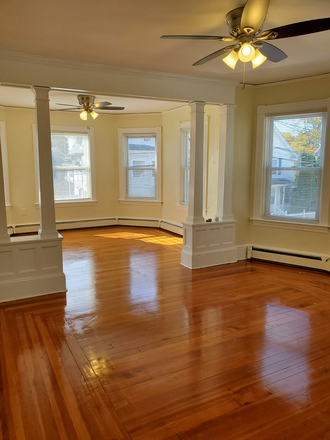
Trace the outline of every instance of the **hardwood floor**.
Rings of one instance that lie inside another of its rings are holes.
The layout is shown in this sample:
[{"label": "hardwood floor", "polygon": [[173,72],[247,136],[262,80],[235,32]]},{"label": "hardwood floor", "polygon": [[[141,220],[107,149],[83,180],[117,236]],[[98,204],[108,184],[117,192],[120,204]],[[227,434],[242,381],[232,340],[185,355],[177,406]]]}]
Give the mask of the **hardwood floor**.
[{"label": "hardwood floor", "polygon": [[115,227],[63,232],[64,263],[68,290],[67,295],[59,294],[0,305],[0,440],[79,439],[117,440],[121,439],[156,440],[298,439],[305,440],[330,439],[330,278],[327,274],[251,261],[191,271],[180,265],[181,238],[157,229]]}]

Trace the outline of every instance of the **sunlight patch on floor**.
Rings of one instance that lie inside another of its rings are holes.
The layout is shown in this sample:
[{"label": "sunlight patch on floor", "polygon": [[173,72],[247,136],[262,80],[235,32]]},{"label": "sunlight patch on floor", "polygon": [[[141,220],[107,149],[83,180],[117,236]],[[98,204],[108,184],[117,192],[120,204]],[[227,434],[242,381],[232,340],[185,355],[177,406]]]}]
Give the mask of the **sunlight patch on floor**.
[{"label": "sunlight patch on floor", "polygon": [[169,246],[173,245],[182,244],[182,237],[167,237],[161,236],[161,237],[148,234],[135,233],[129,232],[119,232],[117,233],[101,234],[97,234],[96,237],[108,238],[115,239],[133,239],[140,240],[147,243],[151,243],[164,245]]}]

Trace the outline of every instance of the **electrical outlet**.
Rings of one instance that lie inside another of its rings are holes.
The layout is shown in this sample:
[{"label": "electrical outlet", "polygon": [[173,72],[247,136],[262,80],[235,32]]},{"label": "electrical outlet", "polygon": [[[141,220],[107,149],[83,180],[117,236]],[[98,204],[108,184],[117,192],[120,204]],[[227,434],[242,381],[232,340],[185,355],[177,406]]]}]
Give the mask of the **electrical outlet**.
[{"label": "electrical outlet", "polygon": [[26,215],[27,213],[27,212],[26,208],[23,208],[22,211],[22,215]]}]

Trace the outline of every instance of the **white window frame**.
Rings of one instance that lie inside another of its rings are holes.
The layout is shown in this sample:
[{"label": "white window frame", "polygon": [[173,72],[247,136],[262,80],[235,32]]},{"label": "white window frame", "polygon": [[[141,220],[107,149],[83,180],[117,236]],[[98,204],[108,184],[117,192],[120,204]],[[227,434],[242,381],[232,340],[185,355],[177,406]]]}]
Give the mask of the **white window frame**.
[{"label": "white window frame", "polygon": [[[68,126],[51,126],[51,134],[66,134],[70,133],[75,134],[87,134],[89,139],[90,165],[90,185],[91,197],[82,199],[54,200],[56,207],[63,207],[83,205],[95,205],[97,201],[96,198],[95,164],[94,149],[94,127]],[[39,205],[39,183],[38,160],[37,126],[33,123],[34,160],[35,158],[35,179],[36,201],[36,205]]]},{"label": "white window frame", "polygon": [[6,209],[9,210],[11,206],[10,201],[9,182],[8,163],[7,148],[6,137],[5,122],[0,122],[0,133],[1,151],[2,155],[3,177],[4,181],[5,199]]},{"label": "white window frame", "polygon": [[[118,128],[118,146],[119,168],[119,200],[120,204],[128,204],[149,205],[160,206],[162,202],[161,199],[161,127],[153,127],[149,128]],[[127,183],[127,161],[128,157],[127,152],[127,136],[135,136],[133,135],[142,136],[146,138],[149,136],[156,137],[156,161],[155,166],[156,176],[155,180],[156,184],[156,198],[144,198],[128,197],[126,193]]]},{"label": "white window frame", "polygon": [[[177,123],[178,149],[179,154],[178,159],[178,188],[177,192],[178,196],[177,209],[188,211],[188,203],[183,203],[183,194],[184,190],[183,181],[184,178],[183,173],[183,164],[185,152],[184,153],[183,137],[183,133],[190,130],[191,125],[190,121],[185,121],[187,122]],[[207,211],[207,192],[208,170],[208,118],[206,115],[204,118],[204,132],[203,155],[203,215],[206,215]]]},{"label": "white window frame", "polygon": [[[329,227],[330,170],[330,98],[327,99],[293,103],[258,106],[257,113],[257,126],[256,147],[255,166],[254,199],[253,216],[252,220],[254,225],[258,225],[310,231],[327,232]],[[267,156],[266,152],[267,146],[267,122],[269,117],[276,116],[303,115],[310,113],[317,113],[320,112],[326,112],[325,134],[323,166],[322,176],[320,184],[319,215],[319,220],[316,221],[285,218],[281,219],[277,218],[273,220],[264,215],[264,211],[266,192],[266,165]]]}]

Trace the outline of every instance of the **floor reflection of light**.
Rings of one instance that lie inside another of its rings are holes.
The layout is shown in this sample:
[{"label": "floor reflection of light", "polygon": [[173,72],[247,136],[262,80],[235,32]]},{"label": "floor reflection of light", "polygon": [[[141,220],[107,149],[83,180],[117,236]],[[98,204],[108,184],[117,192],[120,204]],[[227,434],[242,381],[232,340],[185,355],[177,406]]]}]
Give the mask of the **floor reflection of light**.
[{"label": "floor reflection of light", "polygon": [[79,309],[89,310],[89,313],[95,311],[97,306],[95,278],[94,255],[91,253],[85,251],[78,260],[76,252],[71,260],[70,253],[64,254],[65,258],[63,263],[64,267],[64,272],[66,276],[67,292],[67,298],[66,313],[71,313]]},{"label": "floor reflection of light", "polygon": [[[263,382],[270,390],[278,395],[285,400],[292,399],[304,404],[308,399],[308,392],[311,380],[311,372],[308,360],[306,356],[309,350],[310,336],[310,317],[308,312],[286,306],[275,304],[266,304],[265,327],[264,353],[263,362]],[[278,363],[278,369],[275,368]]]},{"label": "floor reflection of light", "polygon": [[130,300],[133,305],[139,304],[149,311],[154,311],[158,310],[158,302],[157,300],[158,286],[157,282],[158,268],[156,256],[149,252],[147,253],[131,253],[130,258]]}]

